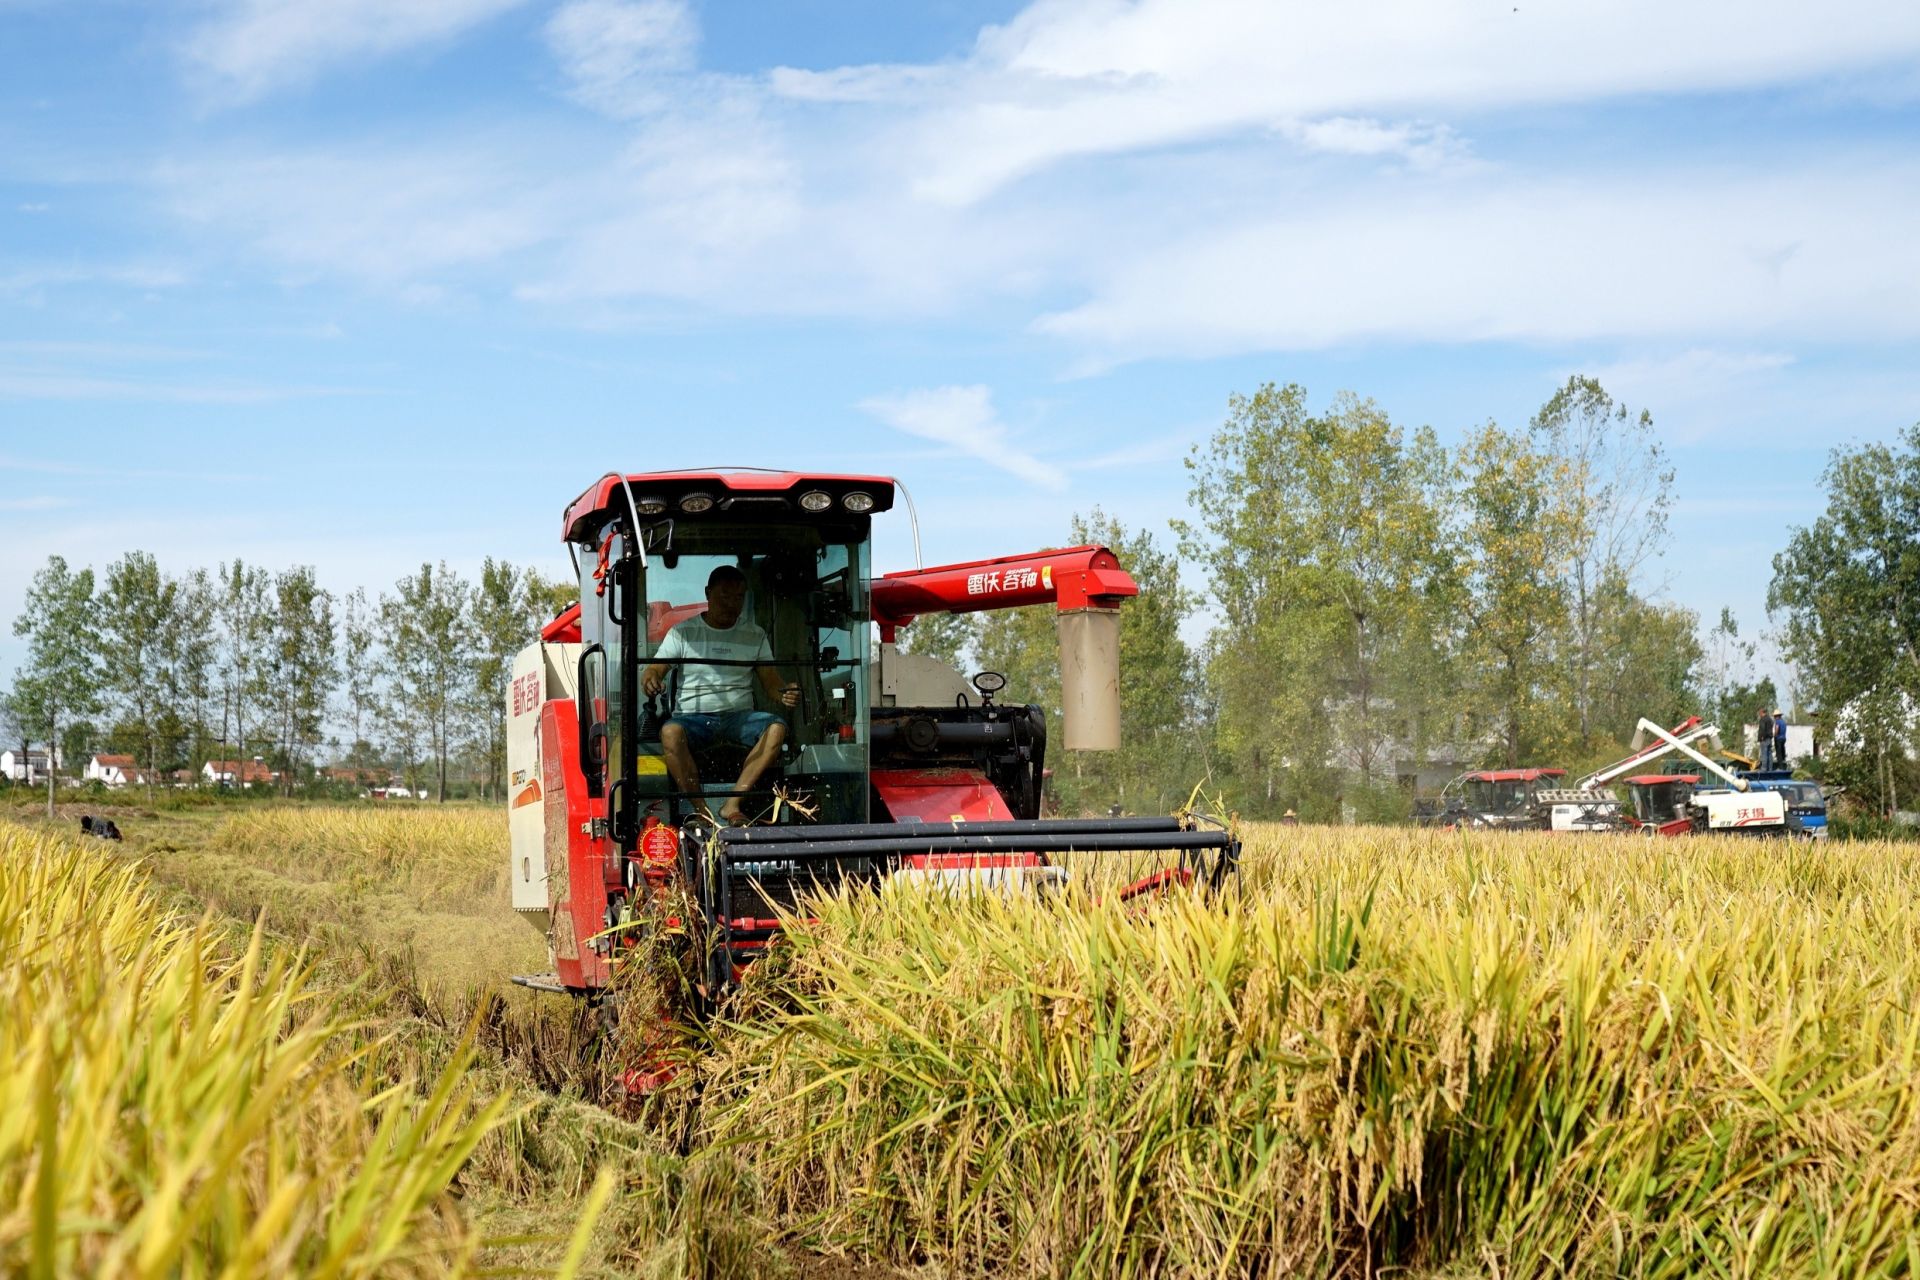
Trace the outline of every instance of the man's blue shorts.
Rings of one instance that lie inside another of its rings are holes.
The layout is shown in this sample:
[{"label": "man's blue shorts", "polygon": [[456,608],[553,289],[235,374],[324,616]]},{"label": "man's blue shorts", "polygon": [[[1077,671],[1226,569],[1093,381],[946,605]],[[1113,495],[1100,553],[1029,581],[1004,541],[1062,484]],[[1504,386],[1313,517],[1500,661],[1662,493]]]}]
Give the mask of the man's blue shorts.
[{"label": "man's blue shorts", "polygon": [[768,712],[753,710],[741,710],[722,713],[676,713],[666,723],[677,723],[684,728],[690,749],[703,750],[720,742],[750,748],[756,745],[769,728],[780,721],[780,717]]}]

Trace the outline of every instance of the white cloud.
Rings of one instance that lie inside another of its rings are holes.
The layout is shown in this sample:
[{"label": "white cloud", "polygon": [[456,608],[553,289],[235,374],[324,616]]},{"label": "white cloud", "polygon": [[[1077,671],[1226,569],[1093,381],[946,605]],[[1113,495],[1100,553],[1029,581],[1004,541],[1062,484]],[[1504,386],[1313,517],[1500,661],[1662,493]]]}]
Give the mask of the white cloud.
[{"label": "white cloud", "polygon": [[490,264],[550,237],[564,222],[569,190],[502,162],[536,146],[520,140],[446,138],[412,147],[346,146],[315,150],[281,149],[271,154],[219,154],[161,166],[156,177],[176,214],[225,238],[237,235],[268,256],[304,271],[339,272],[400,290],[452,267]]},{"label": "white cloud", "polygon": [[198,384],[131,379],[43,369],[10,369],[0,366],[0,399],[99,401],[223,405],[254,405],[317,396],[356,394],[349,389],[231,384]]},{"label": "white cloud", "polygon": [[[540,135],[503,129],[198,156],[159,171],[169,202],[225,253],[236,239],[301,280],[338,272],[420,305],[495,291],[595,326],[703,315],[921,316],[1011,306],[1090,370],[1125,360],[1388,341],[1646,341],[1662,347],[1782,345],[1818,332],[1899,340],[1915,332],[1920,268],[1909,227],[1920,171],[1865,139],[1851,155],[1753,151],[1750,161],[1646,152],[1597,173],[1573,153],[1474,160],[1473,123],[1508,106],[1785,84],[1916,57],[1920,6],[1855,4],[1842,16],[1769,0],[1681,7],[1575,0],[1544,10],[1473,0],[1383,0],[1372,6],[1039,0],[957,60],[728,75],[699,69],[699,24],[684,0],[563,0],[543,32],[567,94],[616,123]],[[442,27],[490,10],[478,0],[433,0]]]},{"label": "white cloud", "polygon": [[1037,328],[1120,360],[1152,354],[1208,355],[1369,342],[1567,341],[1589,339],[1813,339],[1920,337],[1920,244],[1901,232],[1920,193],[1920,169],[1821,166],[1759,177],[1690,171],[1556,181],[1498,180],[1404,191],[1366,190],[1359,197],[1199,232],[1163,250],[1119,266],[1095,285],[1087,303],[1041,318]]},{"label": "white cloud", "polygon": [[0,294],[38,294],[49,288],[77,285],[107,285],[149,290],[176,287],[187,282],[187,273],[179,267],[152,263],[101,263],[36,264],[0,274]]},{"label": "white cloud", "polygon": [[18,512],[50,510],[72,505],[70,499],[49,495],[38,495],[24,498],[0,498],[0,511]]},{"label": "white cloud", "polygon": [[858,408],[897,430],[945,446],[1046,489],[1059,490],[1067,485],[1062,471],[1012,444],[992,405],[990,389],[982,385],[937,387],[869,398],[858,403]]},{"label": "white cloud", "polygon": [[1416,168],[1430,169],[1465,159],[1466,148],[1450,127],[1421,122],[1384,123],[1376,120],[1341,116],[1318,120],[1283,122],[1278,131],[1308,149],[1333,154],[1363,157],[1400,157]]},{"label": "white cloud", "polygon": [[570,0],[557,10],[546,26],[546,40],[580,101],[612,116],[635,116],[663,109],[672,104],[670,76],[692,71],[700,32],[694,16],[683,0]]},{"label": "white cloud", "polygon": [[519,0],[220,0],[213,15],[189,37],[184,51],[188,61],[210,82],[216,97],[228,101],[249,101],[285,88],[303,86],[334,65],[386,56],[411,47],[446,40],[523,2]]},{"label": "white cloud", "polygon": [[1628,94],[1700,92],[1787,83],[1849,69],[1881,66],[1920,50],[1920,7],[1888,0],[1858,0],[1835,9],[1782,0],[1676,6],[1660,0],[1567,0],[1547,6],[1477,0],[1382,0],[1362,5],[1198,0],[1037,0],[1006,25],[984,29],[955,100],[922,122],[925,145],[916,189],[929,198],[967,204],[1065,159],[1172,145],[1281,122],[1334,116],[1468,113],[1529,104],[1575,103]]}]

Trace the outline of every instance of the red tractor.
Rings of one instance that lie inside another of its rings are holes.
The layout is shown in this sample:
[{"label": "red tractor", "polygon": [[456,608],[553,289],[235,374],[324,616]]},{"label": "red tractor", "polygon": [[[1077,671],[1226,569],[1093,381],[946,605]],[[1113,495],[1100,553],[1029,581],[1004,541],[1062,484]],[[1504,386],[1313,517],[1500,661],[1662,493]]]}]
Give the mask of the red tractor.
[{"label": "red tractor", "polygon": [[[603,476],[565,509],[561,532],[577,567],[581,598],[517,658],[507,700],[512,902],[549,940],[552,972],[514,979],[530,987],[593,996],[608,985],[623,938],[671,910],[694,952],[699,998],[717,1000],[779,932],[778,914],[816,886],[905,875],[932,881],[1043,887],[1067,877],[1063,854],[1145,853],[1154,870],[1129,893],[1191,883],[1218,888],[1236,867],[1240,845],[1223,823],[1190,817],[1041,819],[1048,719],[1039,707],[996,702],[1005,679],[985,671],[968,682],[950,666],[896,649],[896,633],[921,615],[1047,604],[1057,608],[1066,749],[1114,749],[1119,743],[1118,608],[1138,588],[1110,551],[1093,546],[872,576],[868,563],[872,520],[895,504],[892,479],[737,469]],[[681,756],[676,687],[730,665],[776,672],[754,695],[783,728],[776,755],[745,792],[741,746],[715,742]],[[724,580],[743,590],[739,614],[766,643],[747,657],[688,656],[673,629],[710,614],[710,586]],[[710,804],[723,796],[745,823],[718,822]]]}]

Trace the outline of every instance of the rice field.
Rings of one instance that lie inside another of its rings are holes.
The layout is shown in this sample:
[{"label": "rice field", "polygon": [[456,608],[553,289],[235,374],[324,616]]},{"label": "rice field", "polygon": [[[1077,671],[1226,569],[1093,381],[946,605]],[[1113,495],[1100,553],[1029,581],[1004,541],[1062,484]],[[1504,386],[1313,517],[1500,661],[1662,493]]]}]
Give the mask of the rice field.
[{"label": "rice field", "polygon": [[340,1002],[313,987],[313,967],[295,953],[268,954],[259,931],[236,952],[212,925],[169,917],[158,909],[137,867],[117,866],[72,842],[0,826],[0,1272],[36,1276],[458,1275],[468,1272],[477,1242],[448,1195],[452,1182],[484,1136],[500,1123],[510,1100],[478,1097],[462,1079],[471,1055],[456,1054],[434,1080],[370,1089],[365,1068],[375,1042],[360,1036]]},{"label": "rice field", "polygon": [[[246,1274],[258,1248],[302,1274],[342,1248],[372,1275],[508,1268],[604,1275],[1179,1277],[1313,1275],[1906,1275],[1920,1262],[1920,1122],[1915,1095],[1920,867],[1905,844],[1639,840],[1301,827],[1250,831],[1245,873],[1227,896],[1119,905],[1092,888],[1043,900],[888,890],[832,896],[761,965],[666,1096],[622,1104],[566,1004],[502,991],[531,934],[505,904],[505,818],[492,812],[289,808],[129,828],[147,871],[0,825],[0,1273],[52,1260],[51,1274]],[[155,1105],[128,1082],[188,1078],[209,1039],[249,1046],[240,1065],[196,1085],[233,1115],[270,1084],[284,1132],[207,1121],[211,1106]],[[352,1204],[388,1225],[356,1234],[339,1224]],[[180,911],[198,897],[221,900],[219,924]],[[198,1196],[192,1224],[161,1231],[175,1204]],[[263,1206],[288,1205],[285,1229],[267,1230]],[[574,1241],[596,1188],[610,1201]],[[193,1172],[218,1155],[231,1177]],[[113,1046],[98,1064],[72,1046]]]}]

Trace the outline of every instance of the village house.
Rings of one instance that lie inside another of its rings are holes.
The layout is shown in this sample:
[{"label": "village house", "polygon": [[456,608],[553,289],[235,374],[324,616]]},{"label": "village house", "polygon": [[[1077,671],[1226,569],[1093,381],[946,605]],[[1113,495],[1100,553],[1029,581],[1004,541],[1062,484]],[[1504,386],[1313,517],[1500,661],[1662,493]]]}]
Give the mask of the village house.
[{"label": "village house", "polygon": [[278,776],[259,760],[241,762],[208,760],[201,770],[205,782],[221,786],[239,785],[244,789],[257,785],[271,785]]},{"label": "village house", "polygon": [[[15,783],[31,785],[45,780],[48,770],[47,754],[42,751],[26,751],[8,750],[0,753],[0,776]],[[56,765],[62,763],[56,753],[55,760]]]},{"label": "village house", "polygon": [[110,788],[121,788],[144,780],[138,770],[133,756],[125,754],[97,754],[91,758],[82,771],[82,780],[89,782],[97,781]]}]

